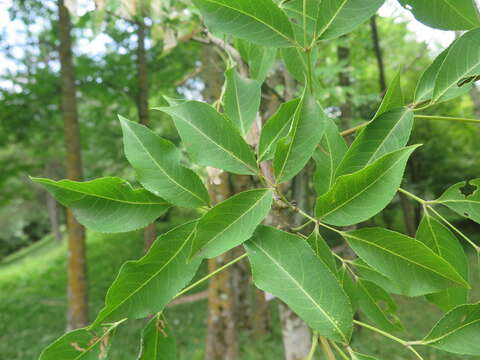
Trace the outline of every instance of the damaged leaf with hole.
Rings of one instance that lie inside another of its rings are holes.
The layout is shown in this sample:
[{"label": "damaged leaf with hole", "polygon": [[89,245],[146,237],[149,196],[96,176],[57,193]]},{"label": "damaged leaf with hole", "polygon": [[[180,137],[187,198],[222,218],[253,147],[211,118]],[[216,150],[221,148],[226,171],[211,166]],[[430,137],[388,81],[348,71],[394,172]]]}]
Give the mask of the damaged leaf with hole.
[{"label": "damaged leaf with hole", "polygon": [[435,201],[435,203],[439,203],[448,207],[462,216],[466,217],[480,224],[480,178],[478,178],[473,180],[460,182],[447,189],[442,196]]}]

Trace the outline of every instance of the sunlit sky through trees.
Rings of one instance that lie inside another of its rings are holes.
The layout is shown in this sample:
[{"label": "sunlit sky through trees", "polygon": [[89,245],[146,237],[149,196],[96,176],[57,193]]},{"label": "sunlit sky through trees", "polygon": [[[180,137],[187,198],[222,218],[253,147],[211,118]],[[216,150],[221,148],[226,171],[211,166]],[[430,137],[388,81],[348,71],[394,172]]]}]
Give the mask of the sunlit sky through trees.
[{"label": "sunlit sky through trees", "polygon": [[[16,68],[21,65],[13,59],[9,59],[1,50],[1,48],[10,47],[12,55],[16,58],[22,58],[24,50],[24,45],[27,41],[27,35],[25,29],[25,24],[20,20],[11,21],[8,10],[14,0],[0,0],[0,32],[1,36],[0,41],[1,46],[0,51],[0,75],[7,73],[15,73]],[[402,8],[396,0],[387,0],[384,6],[380,9],[379,14],[382,16],[394,16],[400,21],[409,20],[408,27],[419,41],[424,41],[428,43],[430,48],[433,52],[437,52],[450,44],[453,40],[455,36],[454,32],[450,31],[435,30],[426,26],[415,20],[411,13]],[[86,31],[77,43],[75,49],[75,53],[83,53],[92,55],[104,52],[106,48],[111,41],[107,35],[103,34],[94,35],[92,31]],[[75,4],[77,15],[82,15],[91,10],[95,7],[93,0],[78,0],[70,2]],[[31,25],[29,30],[33,33],[40,31],[43,27],[43,19],[38,19],[36,24]],[[0,86],[8,86],[8,82],[0,80]],[[56,7],[53,1],[47,1],[46,4],[51,3],[52,8]],[[476,0],[477,4],[480,4],[480,0]],[[118,49],[118,51],[125,51],[125,49]],[[55,62],[51,62],[52,66],[55,66]]]}]

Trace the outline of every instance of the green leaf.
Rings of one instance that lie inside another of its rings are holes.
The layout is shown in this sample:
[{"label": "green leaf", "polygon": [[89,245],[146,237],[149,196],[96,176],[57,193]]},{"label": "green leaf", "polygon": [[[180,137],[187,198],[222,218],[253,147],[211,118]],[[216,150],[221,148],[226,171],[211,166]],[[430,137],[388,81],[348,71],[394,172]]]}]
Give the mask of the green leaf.
[{"label": "green leaf", "polygon": [[260,226],[254,234],[253,238],[245,244],[252,268],[253,278],[257,287],[276,296],[286,303],[294,311],[316,332],[335,341],[348,342],[352,331],[352,312],[350,302],[334,276],[328,268],[313,252],[306,242],[298,236],[265,226]]},{"label": "green leaf", "polygon": [[160,314],[151,319],[142,331],[142,340],[140,354],[137,360],[177,360],[176,342],[168,326],[166,326],[165,321],[160,318]]},{"label": "green leaf", "polygon": [[306,91],[299,103],[295,113],[291,128],[287,136],[279,140],[275,153],[273,161],[273,165],[274,173],[277,183],[286,182],[296,175],[307,163],[312,156],[323,135],[326,116],[314,97]]},{"label": "green leaf", "polygon": [[317,36],[322,40],[327,40],[335,38],[350,32],[373,16],[376,12],[383,4],[385,0],[324,0],[319,3],[318,10],[316,28]]},{"label": "green leaf", "polygon": [[199,9],[207,25],[211,31],[223,33],[234,36],[262,45],[274,47],[285,47],[294,46],[294,36],[292,27],[285,13],[271,0],[264,0],[260,1],[252,0],[193,0],[194,5]]},{"label": "green leaf", "polygon": [[399,319],[396,315],[396,311],[397,307],[394,301],[386,291],[374,283],[363,279],[357,279],[357,295],[362,309],[366,316],[372,321],[381,329],[390,332],[398,331],[403,329]]},{"label": "green leaf", "polygon": [[91,327],[92,329],[105,322],[113,321],[124,318],[131,318],[135,319],[142,318],[160,311],[170,302],[181,289],[185,287],[195,274],[201,262],[200,258],[187,261],[191,243],[195,233],[195,222],[190,222],[177,227],[158,237],[146,255],[138,260],[126,262],[121,268],[117,277],[110,287],[107,293],[104,307],[100,312]]},{"label": "green leaf", "polygon": [[442,64],[438,72],[433,93],[433,102],[437,102],[446,96],[451,89],[458,89],[459,85],[474,81],[475,77],[480,75],[480,29],[476,29],[468,32],[455,41]]},{"label": "green leaf", "polygon": [[222,169],[237,174],[255,174],[257,169],[255,157],[252,150],[242,137],[231,121],[220,114],[212,107],[206,103],[194,101],[187,101],[182,103],[167,107],[155,108],[172,116],[179,133],[188,152],[193,161],[200,165],[209,166]]},{"label": "green leaf", "polygon": [[[437,56],[433,62],[425,71],[422,75],[417,85],[414,98],[416,103],[424,102],[430,100],[433,96],[435,85],[440,68],[452,47],[451,45]],[[470,83],[471,84],[466,84],[461,87],[455,86],[449,89],[437,102],[447,101],[456,97],[463,95],[471,90],[474,84]]]},{"label": "green leaf", "polygon": [[480,26],[480,17],[476,6],[474,0],[398,0],[404,7],[411,11],[417,20],[431,27],[444,30],[469,30]]},{"label": "green leaf", "polygon": [[324,136],[319,146],[315,150],[313,157],[316,163],[316,169],[313,178],[313,184],[317,195],[321,195],[327,192],[334,184],[336,171],[348,148],[344,139],[340,134],[336,125],[332,119],[327,118],[325,122],[326,124]]},{"label": "green leaf", "polygon": [[225,72],[226,82],[226,87],[224,97],[224,109],[226,114],[233,122],[240,131],[241,134],[245,137],[256,117],[259,109],[261,97],[261,91],[260,84],[255,80],[248,79],[244,78],[237,73],[234,68],[230,68]]},{"label": "green leaf", "polygon": [[316,228],[307,239],[307,242],[313,250],[316,256],[331,270],[334,275],[337,271],[336,267],[336,263],[331,250],[325,240],[321,235],[318,230],[318,228]]},{"label": "green leaf", "polygon": [[283,48],[280,52],[282,59],[289,73],[300,83],[304,83],[307,75],[306,71],[307,67],[307,60],[306,55],[301,49],[295,48]]},{"label": "green leaf", "polygon": [[360,275],[362,277],[376,284],[385,290],[390,293],[398,294],[402,294],[402,290],[389,278],[374,269],[367,264],[361,259],[357,259],[353,261],[353,264]]},{"label": "green leaf", "polygon": [[264,82],[268,74],[275,62],[277,53],[277,49],[273,47],[268,47],[255,44],[249,42],[241,39],[235,39],[235,46],[240,53],[245,62],[247,62],[249,67],[250,77],[256,80],[260,83]]},{"label": "green leaf", "polygon": [[346,240],[359,257],[376,270],[394,281],[404,295],[411,296],[418,296],[441,291],[452,286],[469,288],[468,284],[463,278],[452,266],[421,242],[405,235],[381,228],[363,228],[363,229],[342,233]]},{"label": "green leaf", "polygon": [[[435,219],[426,213],[421,222],[416,235],[416,239],[424,243],[438,255],[444,259],[468,282],[468,260],[463,248],[453,233],[447,228]],[[452,288],[439,293],[431,294],[427,295],[427,299],[447,312],[456,306],[467,303],[468,293],[468,289]]]},{"label": "green leaf", "polygon": [[404,106],[404,99],[402,90],[401,85],[401,71],[400,69],[392,80],[389,85],[386,93],[377,112],[374,117],[375,118],[388,111],[396,108],[400,108]]},{"label": "green leaf", "polygon": [[326,193],[317,198],[316,205],[316,216],[323,222],[333,225],[346,226],[359,223],[366,220],[373,216],[385,208],[395,195],[400,185],[408,158],[411,154],[418,146],[410,146],[385,155],[365,168],[352,174],[346,175],[339,177],[332,188]]},{"label": "green leaf", "polygon": [[270,118],[266,122],[262,129],[259,142],[258,157],[259,161],[269,160],[272,158],[278,141],[287,135],[291,126],[296,110],[301,99],[295,99],[281,104],[277,112]]},{"label": "green leaf", "polygon": [[[282,1],[280,6],[285,12],[291,20],[291,21],[297,42],[303,47],[307,46],[311,44],[314,36],[316,20],[315,15],[318,11],[319,1],[317,0],[305,2],[306,6],[306,11],[304,11],[304,0],[290,0],[288,1]],[[306,20],[306,34],[304,27],[304,15]]]},{"label": "green leaf", "polygon": [[100,331],[96,334],[86,328],[77,329],[67,333],[55,341],[42,351],[39,360],[89,360],[108,359],[108,351],[109,343],[108,343],[111,333],[124,321],[120,321]]},{"label": "green leaf", "polygon": [[344,290],[348,297],[352,306],[352,310],[355,314],[356,310],[357,312],[358,306],[357,285],[352,279],[348,269],[346,267],[344,263],[338,270],[338,280],[343,290]]},{"label": "green leaf", "polygon": [[272,191],[268,189],[257,189],[239,193],[220,203],[206,213],[199,221],[197,227],[197,232],[192,244],[191,257],[199,253],[203,257],[212,258],[221,254],[241,244],[251,237],[256,227],[260,224],[270,211],[272,200]]},{"label": "green leaf", "polygon": [[124,139],[124,146],[126,157],[135,170],[139,181],[146,189],[155,194],[164,198],[171,203],[180,206],[194,208],[210,204],[208,192],[198,175],[191,170],[181,166],[181,154],[174,144],[169,141],[159,137],[146,127],[128,120],[120,116]]},{"label": "green leaf", "polygon": [[401,148],[406,145],[409,139],[414,119],[412,111],[406,108],[397,108],[382,114],[372,120],[356,138],[348,150],[338,167],[336,174],[337,177],[343,175],[352,173],[361,169],[370,164],[382,156],[388,153]]},{"label": "green leaf", "polygon": [[[460,215],[470,219],[480,224],[480,178],[478,178],[473,180],[460,182],[452,186],[443,193],[435,202],[446,206]],[[465,192],[469,195],[465,195],[463,191],[467,186],[471,186],[473,191]]]},{"label": "green leaf", "polygon": [[95,231],[111,233],[131,231],[148,225],[165,212],[171,206],[167,202],[143,189],[133,189],[129,183],[119,178],[111,177],[106,177],[90,181],[78,182],[67,180],[56,181],[40,178],[32,178],[33,181],[42,185],[63,205],[72,209],[77,220],[83,225]]},{"label": "green leaf", "polygon": [[447,313],[433,328],[423,341],[429,345],[448,352],[473,356],[480,355],[480,344],[479,340],[480,326],[480,303],[477,304],[463,305],[456,308]]}]

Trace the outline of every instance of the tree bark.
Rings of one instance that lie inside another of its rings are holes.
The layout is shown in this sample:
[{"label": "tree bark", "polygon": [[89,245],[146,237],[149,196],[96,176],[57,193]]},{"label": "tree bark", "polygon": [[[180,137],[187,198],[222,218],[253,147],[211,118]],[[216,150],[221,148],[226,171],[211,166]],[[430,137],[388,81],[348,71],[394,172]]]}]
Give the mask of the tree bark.
[{"label": "tree bark", "polygon": [[[45,197],[50,224],[51,230],[57,242],[62,242],[63,238],[60,229],[61,218],[60,207],[58,203],[53,196],[46,192],[45,193]],[[57,168],[58,164],[54,159],[48,162],[45,170],[45,174],[47,178],[57,178],[59,174],[58,173]]]},{"label": "tree bark", "polygon": [[[82,171],[81,148],[76,97],[75,79],[72,50],[70,15],[63,0],[58,0],[59,22],[59,33],[60,45],[59,52],[61,68],[62,108],[64,123],[64,133],[66,148],[66,174],[68,179],[81,181],[83,177]],[[68,250],[68,303],[67,328],[72,329],[82,327],[88,323],[88,305],[87,290],[86,253],[85,232],[83,227],[74,218],[71,210],[67,208]]]},{"label": "tree bark", "polygon": [[[149,95],[148,72],[148,67],[145,42],[146,38],[146,27],[144,19],[145,12],[144,5],[144,0],[140,0],[138,4],[136,24],[137,42],[137,88],[137,110],[140,124],[142,124],[148,127],[150,125],[149,108]],[[150,248],[156,237],[156,228],[155,221],[144,228],[144,247],[145,253]]]},{"label": "tree bark", "polygon": [[376,19],[376,14],[370,18],[370,23],[372,38],[373,45],[378,67],[379,74],[378,78],[379,84],[383,96],[387,88],[385,73],[385,69],[383,59],[383,55],[381,47]]},{"label": "tree bark", "polygon": [[[373,16],[370,21],[372,37],[373,46],[375,54],[377,61],[378,72],[379,76],[379,83],[382,96],[386,94],[387,88],[383,58],[383,54],[380,42],[379,34],[377,25],[376,20],[376,16]],[[414,237],[416,232],[417,226],[415,215],[415,205],[411,203],[405,194],[399,192],[399,197],[404,220],[406,231],[408,235]]]},{"label": "tree bark", "polygon": [[[210,279],[208,293],[208,321],[205,354],[205,360],[237,360],[239,356],[239,351],[237,331],[235,320],[235,309],[236,299],[232,269],[227,269]],[[205,85],[203,96],[207,102],[212,103],[220,97],[223,81],[222,61],[208,44],[202,51],[202,61],[204,68],[202,75]],[[209,176],[208,188],[213,203],[215,204],[231,196],[233,192],[230,183],[229,174],[219,169],[208,168]],[[232,250],[216,258],[208,260],[208,269],[210,273],[233,259]]]}]

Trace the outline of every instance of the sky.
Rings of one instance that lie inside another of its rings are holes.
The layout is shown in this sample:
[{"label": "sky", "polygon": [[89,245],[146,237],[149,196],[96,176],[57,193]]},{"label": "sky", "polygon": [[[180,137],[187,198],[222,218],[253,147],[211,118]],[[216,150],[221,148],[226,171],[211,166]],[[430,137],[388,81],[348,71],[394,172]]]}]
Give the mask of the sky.
[{"label": "sky", "polygon": [[[438,52],[449,45],[454,39],[454,32],[438,30],[430,28],[417,21],[410,12],[400,6],[397,0],[387,0],[378,13],[382,16],[393,16],[401,20],[407,19],[409,22],[408,27],[419,41],[423,41],[427,43],[430,49],[434,52]],[[18,21],[10,21],[8,13],[8,9],[13,0],[0,0],[0,33],[4,34],[10,44],[25,42],[22,36],[22,30],[23,24]],[[76,51],[83,53],[88,53],[93,54],[105,51],[105,46],[108,41],[108,37],[101,34],[93,39],[82,39],[80,43],[76,45]],[[7,59],[0,52],[0,74],[14,70],[15,64]],[[80,14],[95,7],[93,0],[78,0]],[[20,46],[15,50],[18,52],[22,51]],[[476,0],[480,6],[480,0]]]}]

